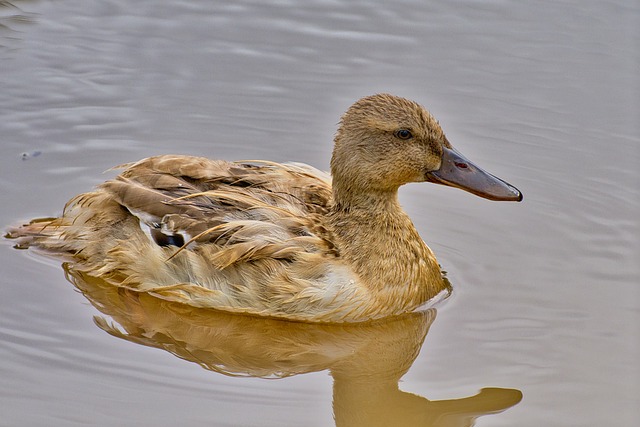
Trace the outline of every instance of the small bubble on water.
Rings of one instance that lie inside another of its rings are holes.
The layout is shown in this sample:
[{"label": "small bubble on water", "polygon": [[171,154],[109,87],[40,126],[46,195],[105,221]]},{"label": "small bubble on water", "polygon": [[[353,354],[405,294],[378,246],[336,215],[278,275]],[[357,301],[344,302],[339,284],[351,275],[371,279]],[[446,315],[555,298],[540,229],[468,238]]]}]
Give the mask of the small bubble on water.
[{"label": "small bubble on water", "polygon": [[39,156],[41,153],[41,151],[32,151],[30,152],[22,152],[20,156],[23,161],[30,159],[30,158]]}]

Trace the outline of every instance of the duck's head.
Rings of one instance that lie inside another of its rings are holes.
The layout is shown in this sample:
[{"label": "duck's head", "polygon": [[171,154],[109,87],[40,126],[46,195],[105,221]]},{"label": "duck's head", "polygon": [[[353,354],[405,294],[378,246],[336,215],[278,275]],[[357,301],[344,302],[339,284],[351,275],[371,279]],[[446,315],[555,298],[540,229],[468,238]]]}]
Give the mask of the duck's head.
[{"label": "duck's head", "polygon": [[428,111],[413,101],[386,94],[377,94],[360,99],[348,109],[343,116],[335,138],[335,143],[331,164],[333,178],[334,196],[339,203],[348,203],[360,198],[368,199],[372,196],[395,193],[399,186],[411,182],[431,182],[456,187],[491,200],[510,201],[522,201],[522,195],[519,190],[502,180],[486,172],[464,157],[452,147],[438,123]]}]

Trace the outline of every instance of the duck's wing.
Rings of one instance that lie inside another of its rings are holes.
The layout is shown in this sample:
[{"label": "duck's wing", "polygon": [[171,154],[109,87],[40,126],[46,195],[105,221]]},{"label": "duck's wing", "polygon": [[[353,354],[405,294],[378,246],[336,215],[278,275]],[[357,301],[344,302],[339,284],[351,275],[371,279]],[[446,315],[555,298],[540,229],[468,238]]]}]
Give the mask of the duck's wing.
[{"label": "duck's wing", "polygon": [[302,236],[322,234],[322,219],[328,210],[331,196],[331,181],[329,175],[304,164],[281,164],[261,161],[235,162],[180,155],[163,155],[116,167],[124,170],[119,176],[102,184],[94,191],[82,194],[70,200],[60,218],[44,218],[10,231],[10,235],[21,239],[23,247],[34,246],[54,252],[78,253],[87,244],[110,246],[109,239],[123,239],[133,232],[131,217],[138,220],[139,228],[160,247],[178,247],[210,243],[222,248],[246,241],[281,243]]},{"label": "duck's wing", "polygon": [[218,245],[227,245],[252,238],[282,240],[312,233],[316,225],[313,221],[327,212],[331,195],[331,185],[329,176],[307,165],[263,162],[229,162],[196,157],[167,155],[148,158],[134,164],[126,165],[126,170],[116,178],[101,185],[100,189],[109,193],[116,202],[140,219],[150,230],[152,238],[161,246],[182,246],[188,243],[214,243]]}]

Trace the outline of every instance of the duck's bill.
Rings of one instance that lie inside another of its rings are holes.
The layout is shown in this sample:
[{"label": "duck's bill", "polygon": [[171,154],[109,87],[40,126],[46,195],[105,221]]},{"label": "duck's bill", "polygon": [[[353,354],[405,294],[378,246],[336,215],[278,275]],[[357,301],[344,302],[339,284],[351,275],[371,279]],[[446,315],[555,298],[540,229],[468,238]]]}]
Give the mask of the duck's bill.
[{"label": "duck's bill", "polygon": [[516,188],[502,180],[486,172],[453,149],[444,147],[441,166],[439,170],[427,173],[427,181],[440,184],[459,188],[484,198],[497,201],[521,201],[523,197],[520,191]]}]

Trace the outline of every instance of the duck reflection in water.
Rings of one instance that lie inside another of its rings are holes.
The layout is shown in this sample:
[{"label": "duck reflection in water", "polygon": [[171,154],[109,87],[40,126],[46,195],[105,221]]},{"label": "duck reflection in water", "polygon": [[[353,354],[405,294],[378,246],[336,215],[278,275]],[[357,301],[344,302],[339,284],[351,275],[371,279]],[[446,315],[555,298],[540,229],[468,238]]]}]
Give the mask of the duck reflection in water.
[{"label": "duck reflection in water", "polygon": [[229,375],[260,377],[283,377],[328,369],[334,380],[334,415],[338,426],[412,425],[469,426],[477,416],[501,411],[517,403],[522,396],[518,390],[484,389],[476,396],[436,402],[399,390],[398,382],[415,360],[436,311],[414,312],[425,303],[450,290],[437,261],[398,202],[398,187],[413,182],[430,182],[459,188],[490,200],[521,201],[523,196],[515,187],[481,169],[454,149],[435,118],[418,103],[388,94],[376,94],[357,101],[344,113],[335,137],[330,176],[308,165],[262,161],[231,162],[179,155],[154,156],[126,166],[119,176],[69,201],[60,217],[39,219],[10,231],[9,236],[18,239],[17,247],[34,247],[74,261],[67,275],[97,308],[116,321],[120,329],[99,318],[97,324],[112,335],[148,346],[161,348],[206,368]]},{"label": "duck reflection in water", "polygon": [[97,325],[113,336],[146,346],[163,349],[182,359],[196,363],[209,370],[232,376],[280,378],[307,373],[328,370],[333,378],[333,408],[336,426],[422,426],[454,427],[472,426],[477,417],[501,412],[519,402],[523,394],[516,389],[484,388],[476,395],[457,399],[434,401],[399,389],[398,381],[407,372],[418,355],[436,313],[435,308],[370,323],[326,325],[293,322],[227,313],[163,300],[149,294],[116,287],[100,279],[72,269],[65,265],[66,276],[100,312],[112,319],[115,324],[98,315],[94,319]]}]

